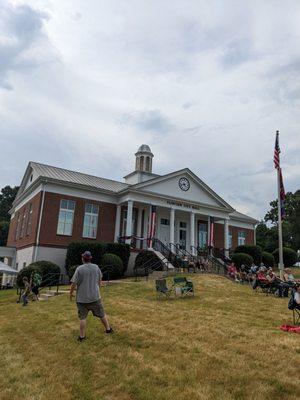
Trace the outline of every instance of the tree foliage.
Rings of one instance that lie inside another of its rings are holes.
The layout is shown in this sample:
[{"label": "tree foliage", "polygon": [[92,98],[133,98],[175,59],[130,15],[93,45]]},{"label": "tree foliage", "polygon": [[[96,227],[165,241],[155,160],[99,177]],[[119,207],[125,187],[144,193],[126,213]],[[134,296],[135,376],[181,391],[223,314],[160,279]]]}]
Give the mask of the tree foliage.
[{"label": "tree foliage", "polygon": [[16,187],[5,186],[5,187],[1,189],[0,196],[0,246],[5,246],[7,242],[8,233],[9,229],[9,224],[10,218],[9,211],[11,208],[19,187],[15,186]]},{"label": "tree foliage", "polygon": [[[285,208],[286,216],[282,223],[283,241],[283,245],[296,251],[300,248],[300,189],[294,193],[288,192],[286,195]],[[270,209],[265,216],[264,221],[261,221],[256,230],[256,236],[257,244],[265,251],[272,253],[278,246],[278,221],[277,200],[270,202]]]}]

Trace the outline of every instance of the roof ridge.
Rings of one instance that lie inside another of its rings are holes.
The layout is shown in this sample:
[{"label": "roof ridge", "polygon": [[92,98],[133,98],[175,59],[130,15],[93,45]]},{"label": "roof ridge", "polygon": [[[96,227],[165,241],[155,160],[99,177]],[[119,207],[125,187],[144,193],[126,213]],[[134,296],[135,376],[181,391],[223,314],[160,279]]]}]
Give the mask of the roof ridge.
[{"label": "roof ridge", "polygon": [[106,181],[114,182],[128,186],[130,186],[124,182],[119,181],[111,179],[105,178],[98,176],[89,174],[82,172],[72,170],[64,168],[51,165],[34,161],[31,161],[28,163],[33,164],[48,167],[56,169],[61,170],[68,172],[74,173],[82,175],[99,179],[102,179]]}]

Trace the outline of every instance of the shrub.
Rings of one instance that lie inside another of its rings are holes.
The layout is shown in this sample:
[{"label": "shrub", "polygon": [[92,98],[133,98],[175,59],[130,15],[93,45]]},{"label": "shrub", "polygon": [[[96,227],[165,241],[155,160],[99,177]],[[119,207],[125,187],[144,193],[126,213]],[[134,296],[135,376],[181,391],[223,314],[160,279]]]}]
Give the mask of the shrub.
[{"label": "shrub", "polygon": [[76,269],[77,269],[78,265],[73,265],[75,266],[70,267],[68,271],[68,274],[70,280],[72,278],[74,274]]},{"label": "shrub", "polygon": [[272,253],[266,252],[262,252],[262,260],[263,264],[267,267],[269,267],[273,268],[273,267],[275,263],[275,259]]},{"label": "shrub", "polygon": [[106,246],[106,252],[109,253],[114,254],[120,257],[123,263],[123,268],[124,272],[125,272],[128,266],[129,259],[130,255],[130,247],[128,244],[116,243],[107,243]]},{"label": "shrub", "polygon": [[[285,267],[291,267],[296,263],[297,259],[297,254],[294,250],[289,248],[283,247],[283,262]],[[274,257],[277,264],[279,263],[279,250],[277,249],[272,253]]]},{"label": "shrub", "polygon": [[19,273],[17,277],[17,285],[23,288],[23,284],[22,280],[25,275],[29,280],[32,272],[38,272],[42,277],[42,281],[41,286],[49,285],[56,285],[59,281],[61,271],[60,270],[59,266],[51,262],[42,260],[33,263],[22,269]]},{"label": "shrub", "polygon": [[30,280],[31,274],[34,272],[38,272],[40,273],[39,269],[34,266],[28,265],[30,266],[25,267],[21,270],[20,271],[17,276],[17,286],[22,288],[24,287],[23,282],[23,278],[26,277]]},{"label": "shrub", "polygon": [[100,263],[100,267],[103,273],[104,280],[105,279],[107,279],[109,273],[109,279],[117,279],[123,276],[124,274],[124,268],[123,263],[120,257],[114,254],[108,253],[107,253],[102,256]]},{"label": "shrub", "polygon": [[68,271],[71,266],[83,264],[82,263],[81,255],[86,251],[90,251],[93,257],[92,262],[100,266],[101,259],[106,251],[106,245],[103,243],[83,241],[84,242],[71,242],[68,247],[67,251],[66,260],[66,270]]},{"label": "shrub", "polygon": [[262,251],[260,246],[252,245],[240,245],[242,246],[237,246],[234,251],[234,253],[241,253],[250,255],[252,257],[255,264],[255,265],[259,265],[261,263],[262,259]]},{"label": "shrub", "polygon": [[161,261],[154,252],[146,250],[142,250],[137,256],[135,260],[135,264],[134,269],[138,269],[141,268],[146,265],[147,267],[152,268],[152,266],[156,270],[163,270],[163,264]]},{"label": "shrub", "polygon": [[249,254],[243,253],[234,253],[232,256],[232,260],[238,269],[239,268],[240,268],[243,263],[247,268],[250,268],[253,263],[253,258]]}]

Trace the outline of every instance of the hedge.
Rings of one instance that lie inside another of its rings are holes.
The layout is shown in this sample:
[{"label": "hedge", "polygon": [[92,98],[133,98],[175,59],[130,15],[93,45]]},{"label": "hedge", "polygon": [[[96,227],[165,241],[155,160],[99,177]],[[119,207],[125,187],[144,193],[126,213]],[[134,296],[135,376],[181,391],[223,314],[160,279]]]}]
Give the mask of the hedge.
[{"label": "hedge", "polygon": [[106,244],[97,242],[92,242],[84,241],[82,242],[71,242],[68,247],[67,252],[66,258],[66,262],[65,266],[67,271],[73,266],[82,264],[82,259],[81,255],[86,251],[90,251],[93,257],[92,262],[100,266],[101,258],[105,254],[106,250]]},{"label": "hedge", "polygon": [[78,265],[73,265],[75,266],[70,267],[68,271],[68,274],[70,280],[72,278],[74,274],[76,269],[77,269]]},{"label": "hedge", "polygon": [[123,272],[125,272],[128,266],[129,259],[130,255],[130,245],[126,244],[118,243],[107,243],[106,246],[106,253],[109,253],[114,254],[120,257],[122,261],[123,265]]},{"label": "hedge", "polygon": [[[297,259],[297,254],[294,250],[289,248],[283,247],[283,262],[285,267],[291,267],[296,263]],[[279,250],[277,249],[272,253],[274,257],[277,264],[279,263]]]},{"label": "hedge", "polygon": [[262,251],[260,246],[252,245],[240,245],[242,246],[237,246],[234,251],[234,253],[241,253],[250,255],[252,257],[255,264],[255,265],[259,265],[261,263],[262,259]]},{"label": "hedge", "polygon": [[59,266],[51,262],[42,260],[33,263],[22,269],[19,273],[17,277],[17,284],[19,287],[23,287],[23,283],[22,280],[25,275],[29,280],[32,272],[38,272],[42,277],[42,281],[41,286],[56,285],[59,281],[61,271],[60,270]]},{"label": "hedge", "polygon": [[124,272],[124,268],[122,260],[119,256],[109,253],[107,253],[102,256],[100,263],[100,267],[102,271],[103,275],[103,279],[113,279],[117,279],[123,276]]},{"label": "hedge", "polygon": [[266,252],[262,252],[262,262],[266,267],[270,267],[273,268],[275,264],[275,259],[272,253]]},{"label": "hedge", "polygon": [[[142,250],[137,256],[135,260],[135,264],[134,269],[138,269],[143,267],[145,265],[150,268],[155,268],[155,270],[159,270],[159,271],[163,270],[164,265],[154,252],[146,250]],[[160,260],[160,264],[159,266],[159,262]]]},{"label": "hedge", "polygon": [[238,269],[239,268],[240,268],[243,263],[246,267],[246,268],[250,268],[253,263],[253,257],[248,254],[244,253],[234,253],[232,256],[232,260]]}]

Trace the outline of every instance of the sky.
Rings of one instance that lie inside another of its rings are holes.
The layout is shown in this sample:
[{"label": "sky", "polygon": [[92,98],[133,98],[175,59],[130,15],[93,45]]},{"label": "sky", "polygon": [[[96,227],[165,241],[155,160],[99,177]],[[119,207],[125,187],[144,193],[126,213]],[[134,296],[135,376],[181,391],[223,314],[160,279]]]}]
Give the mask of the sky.
[{"label": "sky", "polygon": [[300,190],[300,2],[296,0],[241,1],[237,0],[106,0],[50,0],[0,1],[0,138],[1,160],[0,187],[19,184],[30,160],[118,180],[134,170],[134,154],[142,143],[148,144],[154,154],[153,173],[162,174],[188,167],[236,209],[259,219],[263,218],[276,194],[276,175],[273,164],[275,132],[280,131],[281,160],[286,191]]}]

